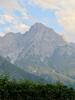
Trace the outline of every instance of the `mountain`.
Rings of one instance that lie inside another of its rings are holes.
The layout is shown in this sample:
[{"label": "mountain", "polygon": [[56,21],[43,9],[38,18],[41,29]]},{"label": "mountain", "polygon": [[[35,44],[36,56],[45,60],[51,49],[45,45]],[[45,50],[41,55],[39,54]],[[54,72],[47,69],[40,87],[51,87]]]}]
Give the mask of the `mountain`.
[{"label": "mountain", "polygon": [[61,74],[51,71],[49,74],[49,76],[46,72],[44,75],[44,73],[39,76],[38,74],[36,75],[33,73],[29,73],[23,70],[15,65],[10,63],[9,61],[4,58],[0,56],[0,75],[7,75],[12,79],[21,80],[19,79],[23,80],[26,79],[27,80],[31,80],[39,82],[47,83],[51,83],[49,82],[53,83],[57,81],[60,81],[65,83],[65,84],[69,83],[69,85],[74,86],[75,82],[75,80],[72,79]]},{"label": "mountain", "polygon": [[54,68],[55,70],[66,75],[71,77],[75,79],[75,44],[73,43],[69,43],[71,44],[68,44],[64,46],[63,45],[60,49],[60,47],[56,49],[52,57],[50,63],[51,61],[51,64]]},{"label": "mountain", "polygon": [[30,66],[34,66],[41,67],[39,66],[43,67],[41,66],[45,67],[43,66],[47,67],[48,65],[48,59],[50,59],[54,52],[56,48],[60,46],[64,46],[66,44],[62,37],[52,30],[53,29],[48,28],[42,24],[38,23],[37,23],[33,25],[28,32],[24,34],[24,41],[23,45],[24,43],[24,47],[23,49],[19,54],[16,61],[15,60],[16,64],[17,64],[24,67]]},{"label": "mountain", "polygon": [[24,72],[30,74],[28,73],[32,73],[31,77],[32,76],[36,76],[40,77],[46,81],[50,81],[55,82],[53,81],[60,80],[66,82],[66,81],[71,82],[73,82],[75,79],[75,45],[74,43],[68,43],[64,40],[62,36],[56,33],[53,29],[49,28],[44,25],[40,23],[37,23],[32,26],[31,27],[25,34],[15,33],[7,33],[4,37],[0,37],[0,55],[4,57],[9,61],[12,63],[17,65],[19,69],[20,69]]},{"label": "mountain", "polygon": [[20,52],[22,48],[22,46],[23,46],[21,41],[23,37],[22,34],[18,33],[17,34],[13,33],[9,32],[11,33],[7,33],[4,37],[0,37],[0,55],[4,57],[9,57],[10,58],[12,62],[14,62]]},{"label": "mountain", "polygon": [[33,75],[35,74],[28,73],[24,71],[20,68],[15,65],[10,63],[9,61],[4,58],[0,56],[0,75],[6,75],[13,79],[17,79],[17,80],[21,79],[32,80],[40,80],[40,77]]},{"label": "mountain", "polygon": [[15,65],[10,63],[9,61],[4,58],[0,56],[0,75],[7,75],[12,79],[21,80],[19,79],[23,80],[21,79],[25,80],[23,79],[27,80],[31,80],[39,82],[48,83],[53,83],[57,81],[59,81],[64,82],[64,83],[69,85],[74,86],[75,82],[75,80],[72,79],[59,73],[51,71],[49,74],[45,73],[44,73],[39,76],[38,74],[36,75],[33,73],[29,73],[21,69]]}]

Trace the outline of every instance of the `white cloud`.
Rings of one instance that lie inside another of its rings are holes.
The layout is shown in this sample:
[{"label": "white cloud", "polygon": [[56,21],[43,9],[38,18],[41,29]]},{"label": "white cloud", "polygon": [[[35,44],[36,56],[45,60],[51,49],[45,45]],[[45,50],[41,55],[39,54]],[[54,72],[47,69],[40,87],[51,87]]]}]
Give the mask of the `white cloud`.
[{"label": "white cloud", "polygon": [[18,24],[17,23],[16,28],[18,31],[18,32],[22,32],[23,33],[29,29],[29,26],[24,24]]},{"label": "white cloud", "polygon": [[[21,6],[20,1],[21,0],[0,0],[0,9],[1,7],[4,11],[4,13],[1,13],[0,16],[0,26],[3,26],[4,24],[4,27],[1,27],[5,30],[4,31],[0,33],[0,34],[3,33],[3,34],[11,31],[14,32],[22,32],[22,33],[26,31],[29,27],[28,25],[24,25],[26,24],[22,21],[25,20],[29,19],[29,17],[27,13],[27,11],[25,7]],[[12,13],[16,10],[17,12],[18,10],[20,14],[21,12],[21,16],[17,16]],[[6,28],[5,26],[6,24]]]},{"label": "white cloud", "polygon": [[42,8],[46,10],[46,9],[51,10],[51,9],[55,12],[56,16],[58,16],[59,19],[58,20],[59,23],[64,26],[65,32],[66,33],[70,32],[69,33],[70,35],[69,35],[67,34],[68,38],[69,37],[69,40],[71,35],[71,39],[72,39],[71,33],[74,34],[73,37],[75,37],[75,4],[75,0],[31,0],[33,3]]},{"label": "white cloud", "polygon": [[3,14],[5,15],[2,15],[4,21],[6,21],[10,23],[13,23],[14,19],[15,21],[15,17],[13,17],[13,16],[9,14],[10,15],[7,14]]},{"label": "white cloud", "polygon": [[5,27],[3,31],[1,33],[0,31],[0,36],[4,36],[6,33],[11,32],[12,29],[12,32],[16,33],[20,32],[23,33],[29,29],[29,26],[24,24],[15,24],[15,28],[14,26],[10,27]]},{"label": "white cloud", "polygon": [[[5,32],[6,33],[13,31],[11,32],[19,32],[23,33],[29,29],[29,26],[22,22],[20,22],[22,21],[15,16],[10,15],[12,14],[5,14],[0,16],[1,21],[0,22],[0,26],[3,25],[5,25],[6,23],[6,27],[3,28],[4,32],[3,30],[3,36]],[[9,24],[7,24],[7,23],[8,23]],[[1,33],[2,33],[2,32],[1,31]]]},{"label": "white cloud", "polygon": [[20,0],[0,0],[0,7],[4,8],[6,10],[4,11],[11,12],[9,11],[17,10],[22,13],[22,15],[26,17],[27,18],[28,18],[27,11],[25,7],[24,7],[20,4]]}]

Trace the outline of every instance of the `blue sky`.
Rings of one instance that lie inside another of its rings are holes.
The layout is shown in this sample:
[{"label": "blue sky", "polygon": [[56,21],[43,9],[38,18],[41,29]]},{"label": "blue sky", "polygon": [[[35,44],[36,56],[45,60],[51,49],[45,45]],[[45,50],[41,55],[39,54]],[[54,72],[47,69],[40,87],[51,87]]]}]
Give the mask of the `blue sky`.
[{"label": "blue sky", "polygon": [[56,31],[59,32],[63,32],[64,29],[62,25],[59,24],[57,20],[58,18],[52,10],[48,10],[44,11],[45,10],[41,9],[35,5],[34,4],[30,4],[26,1],[28,0],[22,0],[21,3],[21,5],[22,3],[24,7],[25,6],[27,10],[29,15],[35,18],[34,22],[33,20],[28,22],[29,25],[31,25],[37,22],[43,23],[47,25],[48,27],[52,28]]},{"label": "blue sky", "polygon": [[75,41],[75,27],[74,29],[75,21],[75,14],[72,12],[75,11],[75,4],[74,0],[65,0],[67,1],[63,0],[64,1],[62,2],[61,2],[62,0],[61,1],[59,0],[3,0],[1,1],[0,2],[0,35],[2,35],[7,34],[5,33],[12,31],[10,32],[15,32],[15,33],[19,32],[23,33],[29,29],[31,25],[32,25],[37,22],[43,23],[44,24],[49,27],[54,29],[57,33],[62,34],[63,34],[65,39],[69,41]]}]

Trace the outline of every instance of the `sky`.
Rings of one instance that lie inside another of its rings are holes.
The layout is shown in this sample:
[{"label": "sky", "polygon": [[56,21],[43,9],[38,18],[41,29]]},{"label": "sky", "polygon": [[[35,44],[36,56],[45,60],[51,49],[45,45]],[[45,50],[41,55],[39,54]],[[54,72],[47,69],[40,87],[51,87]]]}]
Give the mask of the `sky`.
[{"label": "sky", "polygon": [[44,24],[50,28],[54,29],[57,33],[62,35],[65,40],[69,42],[75,42],[75,0],[0,0],[0,35],[2,36],[9,32],[12,32],[16,33],[18,32],[25,33],[34,23],[39,22]]}]

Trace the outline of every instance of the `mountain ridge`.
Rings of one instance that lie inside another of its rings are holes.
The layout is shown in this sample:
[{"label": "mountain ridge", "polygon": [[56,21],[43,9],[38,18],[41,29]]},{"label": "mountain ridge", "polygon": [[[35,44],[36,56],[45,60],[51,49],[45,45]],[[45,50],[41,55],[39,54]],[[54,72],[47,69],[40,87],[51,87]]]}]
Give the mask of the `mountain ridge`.
[{"label": "mountain ridge", "polygon": [[[56,74],[57,76],[58,79],[58,76],[62,76],[63,75],[70,78],[75,79],[75,73],[74,75],[75,67],[75,49],[75,44],[73,43],[68,43],[64,40],[62,36],[56,33],[53,29],[49,28],[44,25],[40,23],[34,23],[36,24],[32,25],[30,29],[26,33],[22,34],[18,33],[14,34],[15,33],[9,33],[4,36],[5,37],[0,38],[0,55],[6,58],[10,59],[10,61],[20,67],[25,71],[29,72],[30,73],[34,73],[36,75],[41,76],[46,79],[48,76],[48,78],[55,77]],[[55,75],[54,73],[55,71],[56,73]]]}]

